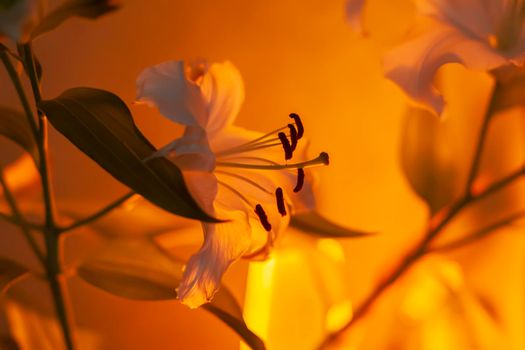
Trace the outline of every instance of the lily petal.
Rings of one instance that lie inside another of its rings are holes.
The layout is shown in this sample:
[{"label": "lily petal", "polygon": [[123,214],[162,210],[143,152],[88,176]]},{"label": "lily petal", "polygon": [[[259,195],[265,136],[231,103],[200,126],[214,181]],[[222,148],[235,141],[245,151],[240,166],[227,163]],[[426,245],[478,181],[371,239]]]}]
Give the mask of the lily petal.
[{"label": "lily petal", "polygon": [[3,34],[16,42],[24,41],[25,38],[34,22],[36,21],[38,4],[36,0],[19,0],[11,4],[7,4],[8,7],[0,6],[0,38]]},{"label": "lily petal", "polygon": [[203,77],[200,86],[203,97],[207,104],[208,112],[208,118],[206,127],[206,131],[212,136],[226,127],[232,124],[238,114],[244,99],[244,86],[241,74],[231,62],[227,61],[223,63],[215,63],[211,65],[209,69]]},{"label": "lily petal", "polygon": [[433,85],[433,81],[436,73],[440,67],[448,63],[460,63],[470,69],[477,70],[488,70],[507,63],[507,59],[487,44],[467,37],[460,32],[453,28],[438,22],[431,22],[429,26],[431,30],[423,31],[423,34],[390,51],[384,58],[385,75],[402,88],[413,101],[439,114],[443,111],[444,105],[443,98]]},{"label": "lily petal", "polygon": [[181,61],[168,61],[155,66],[149,67],[142,71],[137,79],[137,101],[146,103],[153,106],[157,107],[162,115],[177,123],[189,126],[198,126],[205,127],[207,120],[207,113],[205,103],[201,94],[199,86],[186,78],[184,63]]},{"label": "lily petal", "polygon": [[178,296],[181,302],[192,308],[196,308],[210,301],[218,290],[223,275],[232,263],[239,259],[250,246],[250,229],[245,212],[239,211],[229,211],[228,216],[231,221],[218,224],[203,224],[205,235],[204,243],[199,252],[191,257],[186,266],[183,275],[182,281],[177,290]]},{"label": "lily petal", "polygon": [[346,18],[353,30],[361,34],[363,33],[364,29],[362,20],[363,12],[365,4],[365,0],[346,0],[345,10]]},{"label": "lily petal", "polygon": [[198,171],[211,172],[215,167],[215,156],[211,150],[208,141],[205,131],[200,127],[187,127],[183,136],[175,140],[162,148],[151,157],[167,157],[172,161],[183,171]]}]

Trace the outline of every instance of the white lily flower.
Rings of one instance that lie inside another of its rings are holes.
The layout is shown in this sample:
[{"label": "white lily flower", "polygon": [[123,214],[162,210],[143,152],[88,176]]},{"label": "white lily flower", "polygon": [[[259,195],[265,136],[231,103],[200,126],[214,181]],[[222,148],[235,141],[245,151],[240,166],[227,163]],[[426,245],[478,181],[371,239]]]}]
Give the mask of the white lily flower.
[{"label": "white lily flower", "polygon": [[24,41],[29,33],[29,31],[33,26],[38,16],[38,0],[2,0],[0,3],[0,37],[5,36],[16,42]]},{"label": "white lily flower", "polygon": [[241,75],[230,62],[208,65],[204,61],[186,65],[180,61],[170,61],[145,69],[137,79],[137,100],[157,107],[162,114],[174,122],[186,125],[185,134],[160,150],[156,156],[166,156],[182,169],[188,187],[202,208],[214,216],[228,221],[219,224],[203,223],[204,242],[198,253],[191,257],[186,266],[182,282],[178,288],[178,298],[192,309],[210,301],[218,289],[222,276],[231,264],[242,257],[265,257],[279,234],[288,224],[290,212],[312,208],[315,204],[309,179],[304,177],[304,168],[328,163],[328,156],[323,153],[318,158],[307,161],[303,158],[291,163],[286,163],[294,154],[301,158],[305,149],[299,150],[298,142],[304,132],[300,117],[291,114],[290,124],[264,135],[232,125],[239,111],[244,98],[244,90]]},{"label": "white lily flower", "polygon": [[[411,99],[441,115],[444,105],[443,97],[433,86],[434,77],[439,68],[448,63],[459,63],[472,70],[486,71],[508,64],[521,64],[525,58],[525,0],[413,0],[416,6],[416,22],[409,38],[401,44],[388,52],[384,59],[385,75],[403,89]],[[363,0],[348,0],[347,17],[353,25],[360,16],[362,11]]]}]

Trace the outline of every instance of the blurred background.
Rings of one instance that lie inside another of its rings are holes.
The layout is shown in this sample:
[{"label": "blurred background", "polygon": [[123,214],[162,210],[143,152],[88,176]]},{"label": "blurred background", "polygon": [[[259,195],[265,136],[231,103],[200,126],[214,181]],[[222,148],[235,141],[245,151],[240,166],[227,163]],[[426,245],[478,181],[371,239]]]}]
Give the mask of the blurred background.
[{"label": "blurred background", "polygon": [[[359,303],[383,274],[419,239],[428,215],[425,203],[414,194],[404,176],[400,162],[400,149],[406,118],[407,100],[397,88],[381,76],[381,52],[397,42],[408,26],[412,9],[409,1],[370,0],[366,15],[372,40],[353,33],[344,19],[344,1],[296,0],[275,1],[209,0],[126,0],[121,10],[96,22],[74,19],[37,41],[34,46],[44,69],[43,98],[53,98],[69,87],[88,86],[114,91],[129,105],[141,130],[160,147],[180,134],[181,130],[146,106],[133,106],[136,76],[144,68],[167,60],[201,58],[213,61],[231,60],[240,70],[245,80],[246,97],[237,124],[257,131],[271,131],[287,122],[290,111],[302,115],[313,154],[322,150],[330,152],[331,166],[319,170],[320,179],[317,193],[320,212],[337,223],[379,233],[366,239],[317,242],[290,229],[270,264],[255,263],[251,270],[245,261],[236,264],[225,277],[240,302],[246,305],[248,324],[268,342],[268,349],[314,349],[326,330],[334,330],[352,314],[350,305]],[[459,290],[466,287],[476,301],[479,296],[498,318],[495,334],[497,348],[524,349],[523,258],[523,226],[504,230],[471,246],[431,260],[432,272],[417,270],[384,297],[343,348],[376,349],[476,349],[480,347],[440,347],[435,338],[459,328],[444,318],[441,333],[428,332],[438,323],[422,324],[413,320],[434,317],[433,311],[411,312],[427,304],[442,310],[441,303],[457,303],[444,298],[439,286],[451,283]],[[70,283],[78,327],[98,333],[100,349],[238,349],[239,337],[206,311],[192,311],[176,302],[142,303],[123,300],[96,289],[75,278]],[[464,181],[480,117],[483,113],[491,83],[489,77],[454,66],[443,69],[441,85],[451,106],[447,121],[458,183]],[[60,202],[88,210],[103,206],[127,191],[56,132],[50,132],[54,182]],[[521,110],[512,110],[491,129],[488,154],[483,163],[483,175],[493,180],[514,168],[524,159]],[[452,235],[483,224],[493,213],[517,207],[524,188],[515,187],[495,204],[487,204],[467,214],[450,229]],[[0,253],[21,257],[25,252],[14,231],[2,223]],[[411,322],[398,322],[399,306],[407,295],[419,295],[423,302],[408,307]],[[0,74],[1,102],[16,106],[16,99],[3,70]],[[80,235],[70,238],[68,256],[76,258],[91,245]],[[343,306],[330,322],[324,317],[334,304]],[[420,285],[421,278],[428,282],[422,291],[414,291],[410,284]],[[469,313],[453,309],[448,317]],[[119,235],[126,235],[126,225],[119,225]],[[259,277],[268,272],[266,288]],[[93,348],[85,343],[79,349]]]}]

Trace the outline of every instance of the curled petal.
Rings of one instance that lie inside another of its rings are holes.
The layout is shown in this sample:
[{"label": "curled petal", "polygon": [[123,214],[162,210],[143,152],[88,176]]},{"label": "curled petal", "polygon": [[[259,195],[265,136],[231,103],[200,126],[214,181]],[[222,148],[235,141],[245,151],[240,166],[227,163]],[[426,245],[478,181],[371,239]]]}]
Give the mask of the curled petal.
[{"label": "curled petal", "polygon": [[207,72],[203,75],[200,87],[208,109],[208,119],[206,127],[207,132],[212,135],[232,124],[238,114],[244,99],[244,87],[242,78],[240,73],[234,65],[228,61],[221,63],[216,63],[212,64]]},{"label": "curled petal", "polygon": [[362,21],[363,11],[365,4],[365,0],[346,0],[345,10],[346,18],[352,29],[359,33],[363,33],[363,25]]},{"label": "curled petal", "polygon": [[443,111],[444,105],[443,98],[433,85],[433,81],[436,73],[440,67],[448,63],[460,63],[470,69],[479,70],[488,70],[507,63],[506,59],[486,43],[465,37],[462,33],[448,26],[434,22],[431,28],[423,34],[390,51],[386,56],[384,60],[385,75],[401,87],[408,96],[415,102],[439,114]]},{"label": "curled petal", "polygon": [[6,5],[0,3],[0,37],[4,35],[17,42],[24,41],[37,18],[37,12],[38,4],[37,0],[19,0],[12,3],[8,1]]},{"label": "curled petal", "polygon": [[218,224],[203,224],[205,235],[204,243],[199,252],[191,257],[186,266],[183,275],[182,281],[177,290],[178,296],[181,302],[192,308],[196,308],[210,301],[218,290],[223,275],[231,264],[240,258],[249,247],[250,243],[250,229],[245,212],[240,211],[229,211],[228,216],[231,221]]},{"label": "curled petal", "polygon": [[211,172],[215,167],[215,156],[210,148],[206,134],[202,128],[198,127],[187,127],[183,136],[175,140],[162,148],[151,157],[166,157],[173,161],[182,171],[202,171]]},{"label": "curled petal", "polygon": [[207,114],[206,107],[199,88],[194,82],[190,81],[186,78],[184,63],[181,61],[168,61],[155,66],[149,67],[142,71],[137,79],[137,102],[144,102],[157,107],[162,115],[177,123],[189,126],[198,126],[205,127],[207,120]]}]

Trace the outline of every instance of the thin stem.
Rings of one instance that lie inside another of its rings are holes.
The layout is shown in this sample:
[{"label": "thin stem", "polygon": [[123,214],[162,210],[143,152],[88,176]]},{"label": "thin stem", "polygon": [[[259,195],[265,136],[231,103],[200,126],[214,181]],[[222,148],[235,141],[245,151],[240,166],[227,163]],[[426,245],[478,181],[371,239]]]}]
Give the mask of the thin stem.
[{"label": "thin stem", "polygon": [[292,169],[305,168],[317,166],[322,165],[328,165],[329,161],[328,158],[328,154],[323,152],[317,158],[307,161],[298,163],[286,164],[269,165],[249,164],[242,163],[220,162],[216,163],[217,167],[222,166],[220,167],[242,168],[246,169],[267,170],[276,170]]},{"label": "thin stem", "polygon": [[7,202],[12,212],[13,217],[14,221],[20,228],[25,238],[38,259],[42,264],[45,264],[45,258],[36,241],[32,235],[30,229],[17,205],[16,200],[13,195],[6,181],[3,170],[2,166],[0,164],[0,184],[2,188]]},{"label": "thin stem", "polygon": [[321,349],[332,342],[361,319],[380,296],[395,282],[421,257],[429,251],[429,246],[432,242],[462,210],[470,205],[483,199],[505,187],[525,174],[525,166],[523,166],[512,173],[477,193],[473,194],[467,193],[452,206],[441,211],[437,216],[443,215],[441,220],[436,225],[428,227],[426,234],[420,243],[411,251],[406,255],[388,277],[377,285],[373,291],[355,311],[352,319],[338,331],[328,336],[321,345]]},{"label": "thin stem", "polygon": [[0,57],[13,84],[17,93],[23,108],[34,137],[38,140],[39,134],[38,129],[33,113],[19,77],[13,64],[5,51],[0,52]]},{"label": "thin stem", "polygon": [[495,103],[496,101],[494,97],[497,95],[496,93],[499,88],[499,84],[496,80],[493,90],[492,95],[489,104],[483,118],[479,133],[478,141],[474,153],[473,158],[467,180],[466,185],[465,193],[470,196],[472,193],[472,185],[479,171],[484,146],[490,125],[491,117],[492,119]]},{"label": "thin stem", "polygon": [[48,127],[47,118],[38,108],[41,98],[40,86],[30,42],[19,46],[26,70],[30,80],[38,115],[39,124],[37,142],[39,157],[39,169],[42,185],[45,208],[45,226],[44,235],[47,252],[47,257],[45,266],[51,291],[52,293],[57,316],[61,326],[65,345],[68,350],[75,350],[73,335],[73,318],[70,305],[65,277],[62,273],[61,268],[62,264],[61,260],[62,254],[62,240],[55,223],[55,210],[53,193],[50,178],[48,155]]},{"label": "thin stem", "polygon": [[67,232],[78,228],[91,223],[97,220],[106,215],[123,204],[133,196],[135,195],[135,192],[130,192],[125,195],[103,208],[89,216],[79,220],[75,222],[68,226],[63,227],[58,229],[58,232],[61,233]]},{"label": "thin stem", "polygon": [[65,344],[68,350],[74,350],[75,348],[73,336],[73,315],[69,298],[65,276],[62,273],[61,268],[62,264],[61,260],[62,252],[62,238],[57,232],[49,231],[45,235],[47,251],[47,259],[46,270],[51,290],[55,304],[56,313],[61,326]]},{"label": "thin stem", "polygon": [[20,50],[25,63],[26,69],[30,80],[38,115],[39,124],[38,151],[40,159],[40,170],[43,192],[45,207],[45,215],[46,227],[51,228],[55,228],[55,207],[52,192],[52,186],[50,178],[48,155],[48,126],[47,119],[43,113],[37,108],[42,99],[41,97],[40,86],[37,75],[33,52],[32,53],[31,42],[19,46]]},{"label": "thin stem", "polygon": [[[1,219],[11,224],[15,225],[20,226],[20,222],[14,215],[10,215],[0,212],[0,219]],[[43,231],[46,228],[42,225],[38,224],[25,220],[27,221],[24,221],[25,226],[33,230]]]},{"label": "thin stem", "polygon": [[524,217],[525,217],[525,210],[516,213],[508,217],[494,223],[477,231],[473,232],[458,240],[439,246],[426,250],[429,252],[441,252],[448,251],[460,248],[479,240],[487,236],[496,230],[511,224],[516,221]]}]

